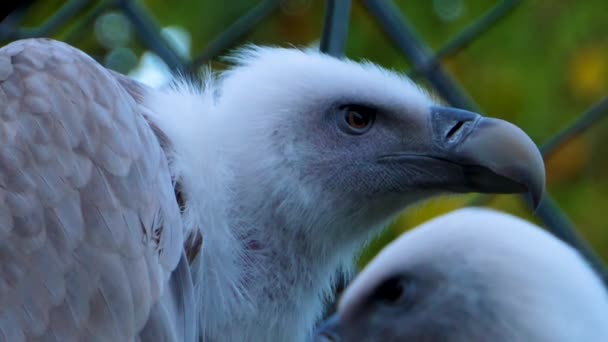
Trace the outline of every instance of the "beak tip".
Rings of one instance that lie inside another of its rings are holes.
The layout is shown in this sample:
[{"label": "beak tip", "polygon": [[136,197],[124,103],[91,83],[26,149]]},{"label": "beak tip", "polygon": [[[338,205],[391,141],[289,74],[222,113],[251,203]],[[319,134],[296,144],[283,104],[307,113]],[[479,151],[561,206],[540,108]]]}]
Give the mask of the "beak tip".
[{"label": "beak tip", "polygon": [[536,211],[540,205],[541,202],[543,197],[544,191],[539,192],[535,191],[530,191],[532,192],[528,192],[529,201],[531,202],[533,210]]},{"label": "beak tip", "polygon": [[536,211],[542,202],[544,196],[545,190],[544,178],[542,183],[539,183],[542,185],[535,186],[531,186],[526,196],[528,200],[531,204],[533,210]]},{"label": "beak tip", "polygon": [[531,153],[534,155],[531,169],[531,181],[529,182],[528,189],[529,196],[534,210],[536,210],[539,206],[542,201],[546,188],[546,174],[544,162],[542,155],[539,150],[535,146],[530,138],[530,143],[534,148],[536,153]]},{"label": "beak tip", "polygon": [[478,158],[481,164],[491,165],[490,169],[496,173],[524,186],[531,202],[534,208],[538,207],[545,191],[545,168],[544,161],[539,149],[529,136],[517,126],[503,120],[488,118],[483,118],[483,123],[480,130],[471,142],[465,142],[470,144],[471,154]]}]

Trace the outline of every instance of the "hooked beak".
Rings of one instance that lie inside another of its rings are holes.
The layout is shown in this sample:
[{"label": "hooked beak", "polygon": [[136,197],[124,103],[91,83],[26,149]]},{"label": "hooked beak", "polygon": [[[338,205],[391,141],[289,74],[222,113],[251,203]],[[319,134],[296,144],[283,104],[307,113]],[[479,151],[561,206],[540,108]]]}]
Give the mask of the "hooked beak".
[{"label": "hooked beak", "polygon": [[518,127],[506,121],[484,117],[475,113],[454,108],[434,106],[430,108],[429,122],[431,139],[419,139],[424,142],[422,148],[416,152],[398,152],[382,156],[378,161],[384,163],[398,163],[406,167],[410,166],[424,168],[431,176],[419,181],[420,188],[437,189],[444,189],[451,192],[512,193],[528,192],[531,196],[534,206],[537,207],[543,195],[545,186],[545,174],[544,163],[539,150],[530,138]]}]

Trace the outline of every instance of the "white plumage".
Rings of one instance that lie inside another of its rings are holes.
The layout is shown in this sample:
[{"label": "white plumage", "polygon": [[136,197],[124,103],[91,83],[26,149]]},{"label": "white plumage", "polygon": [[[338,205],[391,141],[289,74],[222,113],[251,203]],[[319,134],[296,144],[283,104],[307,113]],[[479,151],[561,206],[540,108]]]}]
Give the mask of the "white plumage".
[{"label": "white plumage", "polygon": [[[9,309],[0,312],[0,336],[10,336],[11,341],[58,336],[64,339],[95,336],[100,340],[193,340],[197,334],[212,341],[303,341],[309,337],[338,271],[348,272],[353,258],[364,243],[408,204],[445,192],[531,192],[537,201],[544,190],[544,167],[538,150],[523,132],[511,124],[451,108],[441,107],[407,78],[370,64],[332,58],[310,50],[248,47],[231,58],[236,66],[218,75],[208,72],[200,85],[177,79],[172,87],[155,90],[107,70],[79,51],[52,40],[23,40],[0,49],[0,223],[0,250],[5,266],[1,269],[0,306]],[[49,259],[48,272],[39,270],[35,260]],[[18,245],[24,241],[26,235],[33,245]],[[37,217],[36,223],[24,218]]]},{"label": "white plumage", "polygon": [[[248,335],[267,341],[302,340],[322,310],[322,297],[331,295],[331,274],[340,267],[349,270],[353,258],[363,241],[343,247],[344,251],[336,253],[335,237],[316,231],[329,226],[353,227],[360,224],[348,217],[333,217],[322,211],[333,209],[333,201],[324,202],[318,195],[324,191],[319,184],[301,182],[298,166],[289,164],[301,161],[279,159],[326,153],[316,147],[287,140],[282,142],[272,138],[294,139],[298,134],[315,135],[314,131],[297,132],[289,138],[293,114],[303,116],[309,113],[293,110],[341,97],[350,97],[373,103],[378,98],[412,108],[413,113],[424,112],[432,103],[427,95],[407,79],[385,71],[372,64],[362,65],[343,61],[311,51],[307,53],[298,50],[252,47],[242,51],[232,59],[239,66],[215,79],[210,75],[201,86],[178,82],[172,89],[148,93],[143,102],[151,111],[150,117],[172,141],[173,173],[182,185],[187,204],[184,216],[187,229],[202,228],[205,243],[198,265],[202,280],[197,286],[197,298],[201,299],[201,326],[203,330],[212,329],[211,337],[220,334],[229,340],[242,340]],[[310,245],[293,246],[290,240],[296,239],[297,234],[311,234]],[[292,281],[311,288],[314,283],[317,290],[298,288]],[[272,301],[259,301],[270,294],[279,297]],[[283,326],[294,326],[299,330],[289,329],[280,334]],[[249,278],[247,289],[242,286],[243,278]],[[260,248],[248,249],[246,244],[257,244]],[[228,197],[232,192],[239,200]],[[372,222],[379,227],[382,222]]]},{"label": "white plumage", "polygon": [[341,298],[337,314],[318,334],[318,341],[333,335],[334,342],[385,340],[390,341],[423,340],[428,341],[603,341],[608,340],[608,293],[597,275],[576,251],[537,226],[516,217],[491,210],[471,208],[458,210],[431,220],[398,238],[383,250],[356,278]]}]

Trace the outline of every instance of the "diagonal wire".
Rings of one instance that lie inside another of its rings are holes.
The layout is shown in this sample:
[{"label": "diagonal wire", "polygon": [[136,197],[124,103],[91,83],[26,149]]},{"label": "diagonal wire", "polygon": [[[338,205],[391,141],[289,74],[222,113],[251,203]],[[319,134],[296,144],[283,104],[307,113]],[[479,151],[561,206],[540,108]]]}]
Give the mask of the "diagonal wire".
[{"label": "diagonal wire", "polygon": [[[436,51],[433,57],[424,67],[435,65],[445,58],[453,55],[465,48],[476,39],[493,27],[500,20],[504,18],[514,10],[521,2],[520,0],[505,0],[500,2],[479,18],[469,25],[457,35]],[[427,71],[424,69],[416,69],[410,71],[410,76],[416,76]]]},{"label": "diagonal wire", "polygon": [[452,105],[458,108],[479,111],[478,107],[444,70],[442,66],[436,63],[431,66],[432,60],[432,52],[430,48],[422,42],[406,19],[400,14],[400,10],[391,0],[364,0],[362,2],[376,19],[380,26],[401,52],[409,58],[415,69],[422,70],[426,70],[425,76],[442,97]]},{"label": "diagonal wire", "polygon": [[105,1],[100,1],[90,10],[85,14],[82,17],[75,25],[60,38],[63,41],[68,42],[72,42],[78,39],[89,32],[87,28],[97,18],[105,11],[113,5],[114,1],[112,0],[107,0]]},{"label": "diagonal wire", "polygon": [[497,22],[505,17],[515,9],[522,1],[517,0],[506,0],[502,1],[491,9],[485,14],[475,21],[437,51],[435,57],[438,60],[453,55],[470,44],[474,40],[494,26]]},{"label": "diagonal wire", "polygon": [[351,0],[327,0],[322,34],[320,44],[320,51],[335,57],[342,57],[344,53],[345,45],[347,39],[350,13],[351,4]]},{"label": "diagonal wire", "polygon": [[[423,43],[392,1],[386,0],[364,0],[364,4],[375,18],[389,37],[395,44],[411,61],[415,68],[425,70],[424,75],[437,92],[452,105],[465,109],[478,111],[475,104],[443,69],[440,64],[434,63],[431,68],[427,68],[432,57],[430,48]],[[551,232],[565,239],[567,243],[579,250],[605,279],[608,280],[607,271],[602,262],[589,247],[585,241],[576,233],[576,229],[563,213],[555,205],[549,194],[545,193],[544,198],[536,209],[536,214]],[[523,196],[525,200],[528,196]]]},{"label": "diagonal wire", "polygon": [[118,0],[117,4],[122,10],[125,15],[130,21],[135,30],[146,47],[160,57],[172,71],[185,71],[186,61],[181,57],[177,53],[160,34],[160,28],[156,23],[153,18],[145,9],[138,5],[134,1],[128,0]]},{"label": "diagonal wire", "polygon": [[8,6],[0,7],[0,25],[7,27],[18,27],[22,21],[29,10],[31,5],[33,4],[33,0],[25,0],[18,3],[9,3]]},{"label": "diagonal wire", "polygon": [[[540,205],[535,211],[538,216],[543,218],[543,222],[556,237],[578,250],[581,254],[598,273],[603,280],[604,284],[608,284],[608,273],[604,264],[601,259],[594,251],[584,238],[578,233],[573,224],[564,212],[550,196],[544,196]],[[526,200],[530,206],[532,204],[528,197]]]},{"label": "diagonal wire", "polygon": [[36,37],[47,36],[53,33],[90,3],[90,0],[72,0],[67,2],[43,23],[36,27],[29,27],[17,28],[12,25],[8,25],[5,23],[0,23],[0,41],[5,40],[13,40]]},{"label": "diagonal wire", "polygon": [[581,115],[571,124],[562,130],[555,134],[544,143],[540,147],[541,152],[545,158],[551,155],[563,144],[577,136],[583,133],[597,122],[606,117],[608,117],[608,95],[597,102]]},{"label": "diagonal wire", "polygon": [[267,0],[262,2],[242,16],[222,33],[207,45],[206,49],[199,55],[193,59],[189,66],[189,70],[194,71],[203,64],[209,61],[222,53],[231,47],[239,40],[248,33],[263,20],[272,14],[280,6],[280,0]]}]

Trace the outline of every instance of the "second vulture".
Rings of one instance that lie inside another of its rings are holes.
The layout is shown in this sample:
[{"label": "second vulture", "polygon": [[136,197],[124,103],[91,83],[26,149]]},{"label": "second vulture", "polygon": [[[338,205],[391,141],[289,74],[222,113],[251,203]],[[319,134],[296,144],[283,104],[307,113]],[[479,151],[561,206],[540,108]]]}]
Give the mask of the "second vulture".
[{"label": "second vulture", "polygon": [[338,307],[338,312],[318,329],[314,342],[426,341],[431,342],[515,341],[592,342],[608,341],[608,293],[600,278],[578,252],[539,227],[514,216],[486,209],[469,208],[459,210],[436,218],[403,235],[388,246],[361,272],[344,293]]}]

